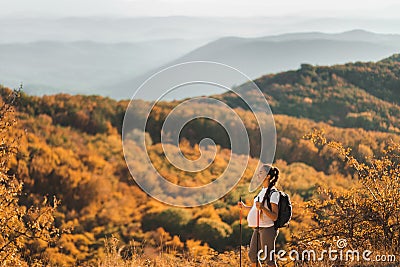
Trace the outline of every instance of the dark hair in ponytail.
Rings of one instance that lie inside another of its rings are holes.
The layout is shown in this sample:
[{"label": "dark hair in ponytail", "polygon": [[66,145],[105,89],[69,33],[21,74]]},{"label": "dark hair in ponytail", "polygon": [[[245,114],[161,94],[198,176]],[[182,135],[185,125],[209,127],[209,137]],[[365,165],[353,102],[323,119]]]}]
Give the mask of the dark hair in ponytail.
[{"label": "dark hair in ponytail", "polygon": [[279,178],[279,170],[278,168],[268,164],[266,164],[262,167],[268,172],[269,180],[269,185],[267,189],[267,191],[265,195],[262,203],[264,203],[267,196],[268,197],[269,197],[271,189],[275,185]]}]

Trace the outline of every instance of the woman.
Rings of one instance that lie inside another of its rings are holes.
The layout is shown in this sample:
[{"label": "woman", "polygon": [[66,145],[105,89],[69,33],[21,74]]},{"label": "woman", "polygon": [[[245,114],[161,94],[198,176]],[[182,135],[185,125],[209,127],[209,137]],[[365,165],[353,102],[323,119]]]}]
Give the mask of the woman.
[{"label": "woman", "polygon": [[[253,234],[250,243],[250,249],[248,254],[253,267],[257,267],[258,257],[258,251],[262,249],[263,251],[261,257],[267,259],[267,266],[276,266],[274,253],[270,253],[272,250],[275,251],[275,243],[278,231],[274,226],[274,222],[278,217],[278,213],[279,193],[275,191],[271,193],[271,189],[273,189],[279,177],[279,169],[270,165],[262,165],[258,173],[258,178],[263,179],[262,188],[260,192],[255,198],[252,206],[246,206],[243,202],[239,202],[238,205],[250,211],[249,212],[247,218],[248,222],[248,226],[254,228]],[[268,208],[266,199],[263,204],[262,204],[264,197],[270,196],[271,210]],[[266,247],[268,251],[264,251]],[[257,226],[257,220],[259,223]]]}]

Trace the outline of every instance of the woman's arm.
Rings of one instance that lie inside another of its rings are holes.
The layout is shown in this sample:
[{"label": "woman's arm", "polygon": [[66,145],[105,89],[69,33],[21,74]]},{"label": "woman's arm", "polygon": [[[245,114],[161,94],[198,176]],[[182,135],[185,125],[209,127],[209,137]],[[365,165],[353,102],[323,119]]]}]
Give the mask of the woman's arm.
[{"label": "woman's arm", "polygon": [[271,203],[271,210],[270,210],[264,206],[263,206],[261,202],[256,202],[257,209],[261,210],[263,214],[267,215],[269,217],[274,221],[276,221],[278,217],[278,205],[274,203]]}]

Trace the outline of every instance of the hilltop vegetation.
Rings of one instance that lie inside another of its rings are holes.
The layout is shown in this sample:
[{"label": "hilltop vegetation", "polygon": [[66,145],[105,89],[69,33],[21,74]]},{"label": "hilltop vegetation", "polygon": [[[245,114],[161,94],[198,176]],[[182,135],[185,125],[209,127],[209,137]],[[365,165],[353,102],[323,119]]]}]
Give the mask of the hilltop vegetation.
[{"label": "hilltop vegetation", "polygon": [[[400,133],[400,111],[399,102],[400,96],[398,88],[400,88],[400,64],[397,54],[387,59],[374,63],[363,63],[359,62],[329,67],[319,67],[303,64],[299,70],[264,76],[254,81],[265,94],[274,114],[284,114],[300,118],[307,118],[317,121],[322,121],[335,126],[350,128],[362,128],[368,130],[396,133]],[[239,106],[245,109],[248,108],[235,95],[229,93],[221,97],[233,107]]]},{"label": "hilltop vegetation", "polygon": [[[22,184],[19,203],[22,207],[36,206],[43,202],[43,195],[50,199],[54,196],[61,202],[53,214],[54,220],[53,226],[61,230],[59,237],[54,240],[21,240],[18,246],[27,252],[19,257],[30,264],[38,259],[53,265],[95,265],[104,255],[104,239],[113,235],[123,243],[140,248],[137,253],[151,256],[167,250],[178,255],[191,251],[197,255],[211,255],[211,251],[223,251],[237,249],[239,244],[239,209],[236,204],[241,195],[249,204],[255,194],[248,193],[248,184],[252,176],[251,169],[257,165],[257,158],[250,159],[247,170],[237,187],[222,199],[203,207],[180,209],[163,204],[146,195],[132,179],[125,163],[121,145],[121,129],[123,116],[129,101],[118,101],[97,96],[72,96],[64,94],[40,97],[34,97],[22,93],[20,100],[14,111],[9,110],[7,114],[14,114],[19,124],[7,126],[7,134],[18,136],[17,151],[8,154],[9,159],[1,162],[7,167],[0,170],[1,175],[15,176]],[[256,81],[269,99],[273,110],[277,133],[276,166],[281,169],[280,187],[290,194],[294,205],[294,214],[290,229],[283,229],[278,238],[278,248],[284,248],[293,238],[292,234],[320,222],[306,208],[309,201],[326,204],[326,195],[317,194],[319,187],[328,188],[341,194],[358,189],[357,172],[347,164],[329,147],[320,147],[302,137],[314,128],[324,128],[328,139],[340,140],[345,146],[352,147],[355,159],[362,161],[373,156],[384,157],[390,142],[400,143],[398,116],[399,107],[396,101],[388,102],[387,93],[395,101],[398,67],[398,56],[376,63],[357,63],[329,68],[325,67],[304,66],[298,71],[263,77]],[[206,127],[208,131],[184,131],[181,137],[180,148],[187,158],[198,158],[199,152],[198,141],[205,137],[212,137],[217,144],[216,158],[209,167],[197,174],[184,172],[167,163],[159,139],[161,126],[167,115],[179,102],[164,102],[158,104],[151,113],[147,130],[150,143],[147,149],[155,168],[172,182],[182,185],[193,186],[209,183],[225,169],[230,157],[229,145],[217,124],[206,120],[194,120],[189,128],[196,129]],[[251,138],[252,153],[259,149],[257,127],[252,114],[233,95],[216,96],[231,105],[243,120]],[[134,144],[137,155],[132,163],[135,176],[148,177],[148,169],[143,163],[144,157],[138,146]],[[364,114],[366,112],[374,113],[373,119],[350,124],[349,114]],[[376,70],[379,78],[390,69],[390,74],[379,82],[377,77],[370,83],[365,82],[370,75],[367,65]],[[349,79],[353,74],[339,74],[340,69],[365,77],[357,84]],[[11,94],[11,90],[2,87],[0,93],[2,101]],[[251,233],[245,224],[243,239],[247,244]],[[136,101],[135,105],[139,111],[149,102]],[[143,115],[138,112],[135,119],[144,120]],[[128,129],[133,135],[138,129]],[[306,96],[313,101],[304,102]],[[216,107],[215,112],[224,112]],[[386,96],[378,98],[381,93]]]}]

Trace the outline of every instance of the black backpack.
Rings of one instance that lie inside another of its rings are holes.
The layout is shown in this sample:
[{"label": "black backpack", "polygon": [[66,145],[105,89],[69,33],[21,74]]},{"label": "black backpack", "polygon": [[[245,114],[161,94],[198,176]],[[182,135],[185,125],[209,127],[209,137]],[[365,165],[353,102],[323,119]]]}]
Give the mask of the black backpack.
[{"label": "black backpack", "polygon": [[279,191],[274,188],[272,188],[268,197],[266,193],[265,195],[262,202],[264,206],[264,204],[267,199],[267,206],[271,211],[271,207],[270,198],[273,192],[278,192],[279,194],[278,211],[278,217],[276,221],[275,220],[274,225],[276,229],[284,227],[288,227],[292,214],[292,207],[289,195],[281,191]]}]

